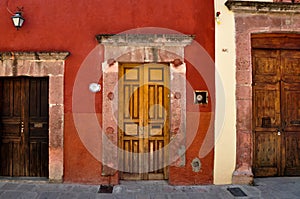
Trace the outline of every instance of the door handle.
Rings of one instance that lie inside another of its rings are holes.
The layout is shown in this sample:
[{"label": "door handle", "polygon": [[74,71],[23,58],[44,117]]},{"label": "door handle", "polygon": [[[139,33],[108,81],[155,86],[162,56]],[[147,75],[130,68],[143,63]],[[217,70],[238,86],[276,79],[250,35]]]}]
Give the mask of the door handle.
[{"label": "door handle", "polygon": [[21,134],[23,134],[24,130],[24,122],[22,120],[21,125]]},{"label": "door handle", "polygon": [[277,135],[280,136],[283,131],[284,133],[284,131],[283,127],[282,129],[278,128],[277,131]]},{"label": "door handle", "polygon": [[20,145],[24,144],[23,143],[24,135],[24,123],[25,122],[21,121],[20,135]]}]

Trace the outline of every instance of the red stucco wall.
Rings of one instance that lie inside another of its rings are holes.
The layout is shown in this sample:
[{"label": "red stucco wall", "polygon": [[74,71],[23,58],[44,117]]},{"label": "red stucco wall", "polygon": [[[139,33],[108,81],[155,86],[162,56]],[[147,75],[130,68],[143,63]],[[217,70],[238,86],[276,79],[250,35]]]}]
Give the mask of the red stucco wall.
[{"label": "red stucco wall", "polygon": [[[72,117],[72,93],[74,81],[78,70],[87,55],[98,44],[95,38],[95,34],[110,33],[119,33],[133,28],[146,27],[158,27],[172,29],[182,33],[195,35],[195,39],[205,50],[212,59],[214,58],[214,17],[213,0],[206,1],[200,0],[143,0],[139,1],[123,0],[103,0],[99,1],[95,0],[84,1],[80,0],[75,1],[41,0],[31,1],[9,0],[0,2],[0,51],[68,51],[72,54],[66,59],[65,78],[65,94],[64,98],[65,106],[64,161],[64,182],[107,183],[109,179],[101,176],[101,164],[89,154],[79,139]],[[209,148],[209,153],[204,157],[200,158],[202,164],[201,171],[196,173],[191,170],[191,162],[198,154],[209,127],[214,119],[213,113],[214,89],[214,67],[209,64],[202,63],[201,67],[206,67],[204,74],[198,74],[194,66],[188,62],[187,67],[187,78],[194,90],[205,90],[210,84],[210,102],[208,106],[198,107],[201,112],[200,123],[196,136],[186,154],[186,166],[181,168],[170,167],[170,173],[169,180],[171,184],[203,184],[212,183],[213,176],[213,147]],[[15,13],[17,7],[24,7],[24,16],[26,20],[23,27],[17,31],[13,26],[7,8]],[[186,52],[190,59],[196,59],[193,63],[197,62],[201,63],[201,55],[196,56],[192,53],[198,52],[187,47]],[[192,89],[187,90],[187,109],[194,107]],[[96,109],[99,114],[99,120],[101,124],[101,92],[97,98]],[[111,181],[117,183],[117,175]],[[205,75],[205,82],[200,76]],[[189,128],[187,128],[187,136],[189,136]]]}]

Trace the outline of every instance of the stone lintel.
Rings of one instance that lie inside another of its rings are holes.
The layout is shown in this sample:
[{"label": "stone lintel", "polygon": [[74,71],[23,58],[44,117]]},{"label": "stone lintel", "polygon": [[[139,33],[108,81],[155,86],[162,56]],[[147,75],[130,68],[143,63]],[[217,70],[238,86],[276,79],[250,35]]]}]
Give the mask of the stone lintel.
[{"label": "stone lintel", "polygon": [[185,46],[190,45],[194,38],[194,36],[192,35],[176,34],[114,34],[97,34],[96,37],[97,41],[101,44],[108,46],[141,46],[145,47],[164,46]]},{"label": "stone lintel", "polygon": [[0,59],[1,61],[8,60],[15,60],[13,59],[22,60],[64,60],[71,54],[68,52],[0,52]]},{"label": "stone lintel", "polygon": [[234,12],[238,12],[243,13],[247,12],[254,13],[291,13],[300,14],[300,3],[277,2],[269,2],[245,1],[228,0],[225,4],[228,8],[230,10]]}]

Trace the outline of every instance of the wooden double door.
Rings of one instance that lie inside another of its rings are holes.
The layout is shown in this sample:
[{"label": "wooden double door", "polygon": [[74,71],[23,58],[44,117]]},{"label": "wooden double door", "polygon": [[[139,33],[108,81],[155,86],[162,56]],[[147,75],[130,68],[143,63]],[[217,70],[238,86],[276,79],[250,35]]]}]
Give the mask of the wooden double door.
[{"label": "wooden double door", "polygon": [[28,77],[0,77],[0,147],[1,151],[0,156],[0,176],[23,177],[48,177],[48,151],[49,147],[48,130],[48,82],[49,82],[47,77],[38,77],[34,78]]},{"label": "wooden double door", "polygon": [[119,75],[119,147],[121,151],[119,155],[119,163],[121,172],[120,177],[122,179],[143,180],[152,179],[168,179],[168,168],[167,166],[168,152],[165,146],[169,143],[169,69],[168,65],[162,64],[124,64],[120,66]]},{"label": "wooden double door", "polygon": [[255,49],[252,51],[253,61],[253,106],[254,154],[253,171],[255,176],[289,176],[300,175],[300,50],[260,49]]}]

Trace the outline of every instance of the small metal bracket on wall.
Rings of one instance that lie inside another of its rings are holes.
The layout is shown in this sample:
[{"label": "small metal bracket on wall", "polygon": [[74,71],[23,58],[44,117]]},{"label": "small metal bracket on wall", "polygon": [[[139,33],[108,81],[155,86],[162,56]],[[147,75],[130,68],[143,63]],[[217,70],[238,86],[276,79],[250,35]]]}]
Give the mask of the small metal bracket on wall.
[{"label": "small metal bracket on wall", "polygon": [[197,91],[194,91],[194,103],[197,104],[208,104],[208,91],[199,90],[195,90]]},{"label": "small metal bracket on wall", "polygon": [[196,159],[195,157],[191,163],[192,168],[193,172],[199,172],[201,169],[202,164],[201,163],[200,159],[196,157]]}]

